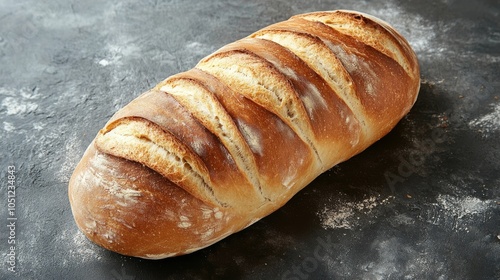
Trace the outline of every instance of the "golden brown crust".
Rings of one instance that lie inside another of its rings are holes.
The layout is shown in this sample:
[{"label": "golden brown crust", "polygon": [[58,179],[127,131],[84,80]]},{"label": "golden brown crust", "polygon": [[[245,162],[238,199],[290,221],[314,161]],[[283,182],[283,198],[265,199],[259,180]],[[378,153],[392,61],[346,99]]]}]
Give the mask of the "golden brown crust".
[{"label": "golden brown crust", "polygon": [[[369,141],[359,144],[364,148],[373,142],[373,137],[378,139],[387,133],[402,116],[402,112],[406,112],[413,103],[416,91],[414,87],[410,88],[407,86],[414,81],[396,61],[368,45],[338,31],[318,21],[312,21],[306,20],[301,17],[295,17],[290,20],[272,25],[253,35],[259,37],[261,33],[276,32],[287,33],[287,36],[300,36],[306,34],[327,47],[331,57],[338,59],[349,76],[345,89],[351,87],[353,89],[343,93],[349,97],[344,97],[340,91],[339,96],[345,99],[358,116],[362,115],[362,121],[367,129],[365,137]],[[348,99],[353,100],[349,103]]]},{"label": "golden brown crust", "polygon": [[406,40],[394,29],[386,22],[370,15],[358,12],[345,10],[338,10],[333,12],[314,12],[295,16],[291,18],[302,18],[311,21],[321,22],[342,33],[352,37],[366,45],[370,46],[393,59],[404,68],[413,79],[419,79],[419,68],[415,54]]},{"label": "golden brown crust", "polygon": [[209,205],[191,195],[159,174],[140,164],[99,152],[92,142],[70,181],[69,196],[76,223],[91,240],[108,249],[126,255],[155,259],[188,253],[195,249],[205,247],[219,240],[223,237],[246,226],[246,220],[239,217],[228,208]]},{"label": "golden brown crust", "polygon": [[[355,115],[343,100],[327,84],[325,80],[312,69],[301,59],[292,52],[273,41],[255,38],[248,38],[227,46],[223,49],[242,48],[256,55],[272,64],[290,84],[292,89],[298,96],[305,109],[306,113],[303,117],[311,127],[311,139],[320,157],[321,162],[327,162],[331,164],[345,158],[351,157],[359,142],[360,132],[360,125]],[[333,122],[330,120],[338,120]]]},{"label": "golden brown crust", "polygon": [[[300,185],[302,179],[307,179],[306,176],[299,176],[310,172],[309,168],[313,165],[315,160],[309,148],[279,117],[253,102],[241,94],[234,92],[215,77],[198,69],[193,69],[176,75],[168,79],[185,79],[200,85],[213,93],[236,124],[252,151],[252,155],[255,159],[262,186],[261,190],[264,197],[270,201],[275,201],[277,197],[281,196],[288,190],[293,189],[296,184]],[[271,162],[267,155],[273,154],[274,158]],[[300,166],[295,164],[302,161]],[[282,174],[278,178],[277,174]],[[290,150],[291,145],[294,149]]]},{"label": "golden brown crust", "polygon": [[416,99],[420,84],[418,63],[415,55],[404,38],[386,23],[368,15],[347,11],[334,11],[297,15],[287,21],[271,25],[221,49],[201,60],[194,69],[168,78],[118,111],[98,134],[83,156],[70,181],[69,195],[73,213],[78,226],[91,240],[104,247],[125,255],[156,259],[193,252],[246,227],[279,208],[322,172],[362,151],[390,131],[410,109]]}]

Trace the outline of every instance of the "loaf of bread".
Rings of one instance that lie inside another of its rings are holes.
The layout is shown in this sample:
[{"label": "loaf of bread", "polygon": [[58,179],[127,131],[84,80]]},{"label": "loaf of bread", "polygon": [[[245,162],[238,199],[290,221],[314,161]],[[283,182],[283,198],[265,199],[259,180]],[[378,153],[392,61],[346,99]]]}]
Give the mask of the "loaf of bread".
[{"label": "loaf of bread", "polygon": [[110,250],[126,255],[150,259],[157,259],[186,254],[208,246],[252,224],[281,207],[321,173],[359,153],[388,133],[410,109],[416,100],[420,85],[419,69],[416,56],[406,40],[385,22],[365,14],[349,11],[304,13],[262,29],[245,38],[225,46],[204,58],[191,70],[169,77],[125,106],[114,115],[91,143],[73,174],[69,184],[69,197],[76,224],[90,240]]}]

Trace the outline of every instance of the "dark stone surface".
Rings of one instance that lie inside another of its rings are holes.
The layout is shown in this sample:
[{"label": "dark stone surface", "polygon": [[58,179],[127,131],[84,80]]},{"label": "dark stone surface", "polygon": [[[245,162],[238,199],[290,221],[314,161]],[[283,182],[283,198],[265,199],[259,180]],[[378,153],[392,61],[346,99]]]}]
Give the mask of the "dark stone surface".
[{"label": "dark stone surface", "polygon": [[[251,1],[94,1],[55,1],[0,1],[0,118],[1,146],[0,225],[1,279],[500,279],[500,22],[498,1]],[[158,261],[150,261],[120,256],[90,243],[78,231],[73,221],[67,197],[68,179],[87,145],[112,114],[135,97],[169,75],[192,68],[199,59],[220,47],[269,24],[302,12],[338,9],[353,9],[373,14],[391,23],[409,40],[419,56],[422,75],[421,93],[415,107],[390,134],[363,153],[323,174],[281,209],[247,229],[201,251],[186,256]],[[8,208],[9,166],[15,166],[15,211],[9,216]],[[16,273],[9,272],[10,234],[15,240]],[[15,231],[11,232],[8,225],[15,221]]]}]

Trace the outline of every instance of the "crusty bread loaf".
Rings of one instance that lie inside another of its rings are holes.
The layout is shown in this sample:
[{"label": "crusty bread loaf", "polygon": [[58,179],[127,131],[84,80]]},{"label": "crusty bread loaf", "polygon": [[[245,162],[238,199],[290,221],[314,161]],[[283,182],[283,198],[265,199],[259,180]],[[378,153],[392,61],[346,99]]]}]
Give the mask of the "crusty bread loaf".
[{"label": "crusty bread loaf", "polygon": [[118,111],[98,134],[85,153],[69,183],[69,197],[76,223],[89,239],[106,248],[125,255],[154,259],[186,254],[210,245],[248,226],[279,208],[321,173],[359,153],[389,132],[414,104],[420,87],[419,69],[416,57],[406,40],[386,23],[369,15],[348,11],[305,13],[265,28],[243,39],[227,45],[201,60],[195,68],[168,78]]}]

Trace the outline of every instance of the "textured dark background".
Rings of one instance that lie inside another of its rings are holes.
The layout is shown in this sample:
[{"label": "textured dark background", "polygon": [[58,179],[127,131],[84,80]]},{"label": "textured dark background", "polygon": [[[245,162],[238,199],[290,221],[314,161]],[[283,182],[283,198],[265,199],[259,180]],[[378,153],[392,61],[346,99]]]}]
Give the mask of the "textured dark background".
[{"label": "textured dark background", "polygon": [[[500,279],[500,4],[496,1],[247,1],[64,1],[32,1],[0,1],[0,124],[1,142],[0,227],[0,279]],[[360,155],[326,172],[278,211],[250,227],[206,249],[187,256],[157,261],[150,261],[120,256],[92,244],[79,233],[73,221],[67,196],[67,184],[73,169],[89,143],[112,114],[135,97],[168,76],[193,67],[199,59],[220,47],[267,25],[299,13],[340,8],[358,10],[380,17],[393,25],[407,38],[418,54],[422,75],[420,96],[414,108],[389,135]],[[16,274],[8,271],[8,204],[7,199],[8,165],[16,168]]]}]

